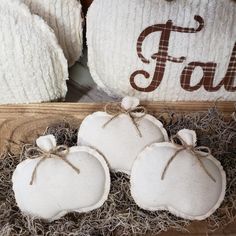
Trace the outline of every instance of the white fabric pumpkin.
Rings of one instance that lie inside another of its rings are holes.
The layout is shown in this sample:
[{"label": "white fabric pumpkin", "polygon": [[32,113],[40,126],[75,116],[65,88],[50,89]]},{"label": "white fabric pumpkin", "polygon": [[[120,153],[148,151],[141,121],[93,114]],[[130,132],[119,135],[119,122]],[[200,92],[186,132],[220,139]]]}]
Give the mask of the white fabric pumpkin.
[{"label": "white fabric pumpkin", "polygon": [[[94,148],[104,155],[112,171],[123,172],[129,175],[133,164],[139,152],[149,145],[155,142],[163,142],[168,140],[167,132],[163,127],[162,123],[154,117],[148,114],[147,114],[142,118],[137,120],[138,128],[142,136],[140,137],[135,126],[130,118],[127,114],[121,114],[111,121],[112,116],[105,112],[95,112],[84,119],[80,127],[78,134],[78,145],[89,146]],[[124,110],[135,109],[139,104],[139,100],[131,97],[127,97],[123,99],[121,106]],[[104,126],[110,119],[110,123]]]},{"label": "white fabric pumpkin", "polygon": [[138,97],[143,100],[179,101],[200,100],[236,100],[236,21],[236,2],[231,0],[219,0],[215,1],[203,0],[175,0],[171,1],[161,0],[94,0],[88,12],[87,19],[87,36],[89,67],[93,78],[99,87],[111,95],[122,97],[129,95]]},{"label": "white fabric pumpkin", "polygon": [[[30,183],[34,169],[41,158],[33,159],[28,159],[19,164],[13,174],[12,180],[13,182],[13,188],[17,204],[21,211],[34,217],[41,218],[51,221],[55,220],[70,212],[87,212],[100,207],[106,200],[108,196],[110,188],[110,178],[108,166],[102,156],[92,149],[87,147],[73,147],[69,149],[69,153],[66,158],[73,165],[80,170],[79,175],[74,169],[59,158],[52,158],[44,160],[38,167],[34,181],[31,186]],[[56,147],[56,141],[54,136],[50,135],[41,137],[37,141],[38,147],[45,151],[49,151]]]},{"label": "white fabric pumpkin", "polygon": [[66,58],[67,58],[69,66],[71,66],[79,59],[82,54],[83,44],[83,25],[84,21],[82,11],[82,7],[79,0],[74,0],[21,0],[28,6],[33,14],[36,14],[43,18],[54,31],[58,39],[59,43],[63,50]]},{"label": "white fabric pumpkin", "polygon": [[[199,153],[204,155],[201,160],[209,175],[204,170],[200,163],[192,153],[186,150],[180,151],[170,164],[166,171],[164,179],[161,178],[169,160],[176,152],[180,148],[172,143],[163,142],[165,143],[157,143],[152,145],[141,152],[134,163],[131,174],[131,193],[135,201],[141,208],[152,211],[161,210],[166,210],[179,217],[192,220],[202,220],[210,216],[221,204],[225,196],[226,184],[226,178],[225,173],[220,163],[211,155],[207,156],[202,152]],[[189,130],[181,130],[178,134],[187,144],[195,147],[196,143],[196,132]],[[215,182],[211,179],[214,178]]]},{"label": "white fabric pumpkin", "polygon": [[0,38],[1,42],[0,57],[0,79],[1,83],[0,90],[0,104],[38,102],[56,100],[65,97],[67,91],[66,80],[68,79],[67,62],[54,34],[45,22],[37,16],[31,14],[28,8],[23,4],[18,1],[10,0],[1,0],[0,9]]}]

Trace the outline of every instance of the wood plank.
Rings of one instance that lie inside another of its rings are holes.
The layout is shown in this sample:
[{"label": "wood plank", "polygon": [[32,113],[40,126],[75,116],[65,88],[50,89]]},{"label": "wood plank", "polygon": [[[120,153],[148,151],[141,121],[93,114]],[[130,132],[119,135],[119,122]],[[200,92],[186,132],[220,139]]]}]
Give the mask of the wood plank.
[{"label": "wood plank", "polygon": [[[42,103],[38,104],[14,105],[0,105],[0,111],[1,117],[5,114],[6,116],[16,114],[34,115],[35,113],[40,114],[40,113],[44,114],[50,110],[54,114],[60,115],[66,113],[66,114],[75,115],[79,112],[87,114],[87,113],[103,109],[105,103]],[[236,102],[144,102],[143,105],[147,106],[147,110],[158,112],[165,110],[172,110],[178,112],[188,112],[201,111],[205,111],[214,106],[223,112],[227,113],[231,113],[235,110],[235,106]]]},{"label": "wood plank", "polygon": [[[9,150],[15,154],[19,154],[20,150],[21,150],[20,145],[7,142],[11,140],[17,143],[23,142],[32,143],[38,136],[42,134],[49,125],[66,120],[70,122],[74,126],[78,128],[83,118],[94,111],[103,110],[105,103],[46,103],[42,104],[16,105],[4,105],[0,106],[0,153],[2,153]],[[171,102],[165,103],[161,102],[143,103],[151,113],[158,113],[170,110],[177,112],[186,112],[205,111],[214,106],[216,103],[208,102],[177,102],[179,103]],[[174,232],[172,231],[161,234],[161,236],[181,236],[192,235],[196,236],[209,235],[216,236],[225,235],[230,236],[236,235],[236,222],[225,229],[212,234],[208,230],[204,222],[195,222],[189,226],[189,233]],[[219,102],[215,105],[228,116],[235,110],[234,102]]]},{"label": "wood plank", "polygon": [[[11,140],[15,142],[23,141],[28,142],[35,140],[36,136],[43,132],[46,127],[51,124],[66,119],[75,125],[79,126],[81,120],[86,116],[95,111],[103,110],[105,103],[43,103],[41,104],[15,105],[4,105],[0,106],[0,131],[1,135],[0,142],[0,153],[6,151],[8,146],[13,153],[18,153],[17,145],[10,144],[6,145],[7,140]],[[208,102],[167,102],[149,102],[144,104],[152,115],[154,112],[155,114],[169,110],[178,112],[182,112],[205,111],[214,106],[216,103]],[[216,106],[227,115],[231,115],[235,108],[233,102],[218,102]]]}]

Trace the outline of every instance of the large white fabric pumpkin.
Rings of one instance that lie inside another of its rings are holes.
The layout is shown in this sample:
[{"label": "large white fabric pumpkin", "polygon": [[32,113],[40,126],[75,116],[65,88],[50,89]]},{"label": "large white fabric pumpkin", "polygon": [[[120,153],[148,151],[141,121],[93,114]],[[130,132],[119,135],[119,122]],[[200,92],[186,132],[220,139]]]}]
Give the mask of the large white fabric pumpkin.
[{"label": "large white fabric pumpkin", "polygon": [[94,0],[88,12],[87,21],[87,36],[89,65],[92,76],[99,87],[111,95],[124,96],[136,96],[144,100],[178,101],[193,100],[236,100],[236,1],[226,0],[175,0],[171,1],[161,0]]},{"label": "large white fabric pumpkin", "polygon": [[47,24],[42,19],[35,15],[32,15],[27,7],[18,1],[10,0],[1,0],[0,9],[0,67],[0,80],[1,84],[0,89],[0,104],[38,102],[55,100],[65,97],[67,91],[66,80],[68,79],[67,62],[54,34]]},{"label": "large white fabric pumpkin", "polygon": [[79,0],[74,0],[21,0],[28,6],[33,14],[36,14],[43,18],[54,31],[58,39],[59,43],[63,50],[66,58],[67,58],[69,66],[71,66],[78,60],[82,53],[83,45],[83,23],[84,21],[82,11],[82,7]]}]

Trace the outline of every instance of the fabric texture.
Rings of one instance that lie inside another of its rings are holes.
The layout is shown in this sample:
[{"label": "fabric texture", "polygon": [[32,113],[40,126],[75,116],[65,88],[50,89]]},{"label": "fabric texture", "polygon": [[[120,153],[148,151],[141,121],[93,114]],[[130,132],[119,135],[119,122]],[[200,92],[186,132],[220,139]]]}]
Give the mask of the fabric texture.
[{"label": "fabric texture", "polygon": [[236,101],[236,2],[231,0],[176,0],[172,1],[158,0],[113,0],[94,0],[88,12],[87,19],[87,36],[89,67],[93,78],[99,87],[111,95],[121,97],[129,95],[138,97],[143,100],[161,101],[222,100]]},{"label": "fabric texture", "polygon": [[[45,219],[51,221],[58,219],[66,214],[70,212],[87,212],[101,207],[106,200],[107,200],[110,188],[110,176],[108,167],[103,157],[94,150],[87,147],[73,147],[69,149],[69,153],[66,157],[67,162],[68,161],[81,171],[79,175],[74,169],[59,158],[49,158],[43,161],[37,168],[36,176],[32,185],[29,184],[33,172],[42,157],[34,159],[27,159],[19,164],[13,174],[12,180],[13,182],[13,188],[17,204],[21,211],[34,217]],[[50,151],[51,148],[55,148],[55,138],[50,136],[44,136],[39,138],[37,144],[43,150]]]},{"label": "fabric texture", "polygon": [[[168,135],[161,122],[154,117],[148,114],[136,121],[141,135],[140,137],[133,122],[128,114],[121,114],[111,121],[114,116],[110,115],[106,112],[97,112],[90,115],[83,120],[78,132],[78,145],[89,146],[99,151],[106,159],[112,171],[130,174],[133,163],[140,151],[141,151],[147,146],[155,142],[161,142],[168,141]],[[135,105],[137,105],[136,99],[128,98],[124,98],[122,102],[122,106],[129,110]],[[107,123],[107,126],[103,126]]]},{"label": "fabric texture", "polygon": [[50,101],[60,99],[65,97],[67,91],[66,80],[68,79],[67,62],[54,34],[45,22],[37,16],[31,14],[28,8],[23,4],[18,1],[10,0],[1,0],[0,9],[0,38],[1,42],[0,57],[0,79],[1,83],[0,90],[0,103],[3,104],[30,103],[35,102]]},{"label": "fabric texture", "polygon": [[[163,142],[165,143],[156,143],[145,149],[140,153],[134,163],[131,173],[131,194],[136,202],[141,208],[152,211],[161,210],[166,210],[179,217],[191,220],[204,220],[215,212],[220,206],[224,198],[226,190],[226,176],[222,166],[213,156],[199,151],[198,155],[202,155],[201,159],[202,165],[192,153],[188,150],[184,150],[178,153],[171,163],[167,163],[177,152],[179,148],[172,143]],[[196,134],[191,135],[191,131],[187,130],[182,130],[177,134],[189,145],[195,146],[194,137]],[[162,180],[162,175],[167,165],[169,165],[164,178]],[[210,179],[210,176],[215,179]],[[209,175],[205,172],[208,171]]]},{"label": "fabric texture", "polygon": [[38,15],[43,18],[54,31],[56,35],[60,45],[61,46],[68,61],[69,66],[71,66],[79,59],[82,54],[83,44],[83,26],[84,20],[83,18],[82,7],[79,0],[75,0],[21,0],[30,8],[31,12]]}]

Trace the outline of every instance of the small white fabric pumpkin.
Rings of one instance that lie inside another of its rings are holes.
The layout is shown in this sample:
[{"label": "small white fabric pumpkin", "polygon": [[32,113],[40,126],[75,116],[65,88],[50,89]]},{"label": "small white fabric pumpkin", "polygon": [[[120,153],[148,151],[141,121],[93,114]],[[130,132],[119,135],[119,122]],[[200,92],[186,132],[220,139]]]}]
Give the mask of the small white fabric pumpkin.
[{"label": "small white fabric pumpkin", "polygon": [[[36,174],[31,182],[33,173],[37,165],[42,158],[28,159],[20,163],[14,172],[12,177],[13,187],[17,204],[21,211],[34,217],[45,219],[51,221],[55,220],[70,212],[87,212],[101,207],[107,199],[110,188],[110,180],[109,169],[103,157],[93,149],[86,147],[71,147],[66,157],[66,160],[79,170],[79,173],[63,160],[59,158],[48,158],[40,163],[37,168]],[[56,141],[54,136],[49,135],[38,138],[36,143],[41,150],[48,152],[56,148]]]},{"label": "small white fabric pumpkin", "polygon": [[[85,118],[80,127],[78,134],[78,145],[90,146],[101,152],[106,159],[113,171],[127,173],[125,174],[130,174],[133,163],[139,152],[143,150],[146,146],[156,142],[163,142],[168,140],[168,135],[161,122],[154,117],[148,114],[144,115],[134,110],[139,109],[139,99],[132,97],[127,97],[123,99],[120,108],[124,111],[117,115],[112,115],[105,112],[96,112]],[[127,112],[130,111],[135,117],[133,122],[132,119]]]},{"label": "small white fabric pumpkin", "polygon": [[82,7],[79,0],[75,0],[21,0],[28,6],[33,14],[36,14],[43,18],[54,31],[56,35],[60,45],[61,46],[68,61],[69,66],[71,66],[79,59],[82,54],[83,44],[83,25],[84,21],[82,11]]},{"label": "small white fabric pumpkin", "polygon": [[[165,142],[163,143],[157,143],[152,145],[141,152],[134,163],[131,174],[131,193],[135,201],[141,208],[152,211],[161,210],[166,210],[179,217],[192,220],[202,220],[210,216],[221,204],[225,196],[226,184],[226,175],[220,163],[211,155],[195,150],[200,156],[201,163],[192,152],[186,149],[179,151],[182,147],[172,143]],[[196,132],[189,130],[182,130],[178,132],[179,137],[190,147],[195,148],[196,142]],[[173,158],[170,163],[171,158]]]},{"label": "small white fabric pumpkin", "polygon": [[0,9],[0,39],[1,43],[0,50],[0,102],[1,104],[38,102],[56,100],[65,97],[67,90],[66,81],[68,78],[68,69],[67,62],[54,34],[47,24],[39,17],[31,14],[28,8],[22,2],[11,0],[1,0]]}]

